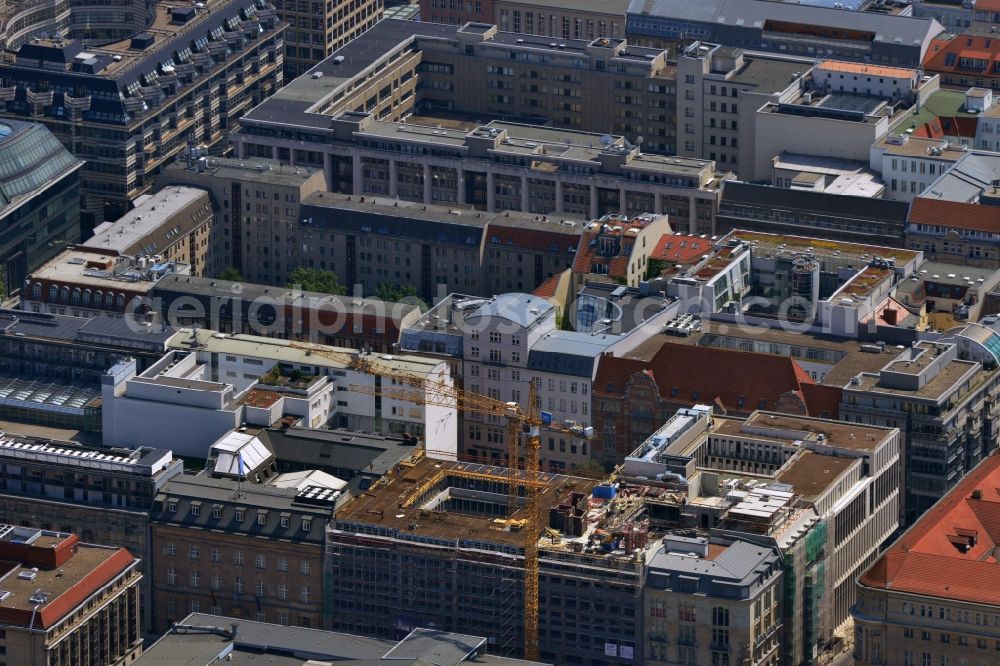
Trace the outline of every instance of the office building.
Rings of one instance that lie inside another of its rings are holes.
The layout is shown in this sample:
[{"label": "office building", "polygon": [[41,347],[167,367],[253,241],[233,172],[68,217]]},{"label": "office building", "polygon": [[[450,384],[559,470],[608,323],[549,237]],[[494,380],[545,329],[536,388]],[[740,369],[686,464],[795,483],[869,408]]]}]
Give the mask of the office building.
[{"label": "office building", "polygon": [[[596,218],[613,211],[627,214],[664,213],[688,219],[692,229],[710,221],[719,180],[728,177],[708,161],[647,155],[640,150],[673,153],[676,74],[662,51],[636,48],[619,39],[551,43],[548,38],[499,32],[494,25],[472,24],[461,27],[385,20],[320,66],[323,77],[302,77],[242,119],[240,132],[233,137],[240,158],[283,159],[280,151],[289,150],[287,162],[324,168],[328,190],[356,195],[380,194],[415,202],[468,205],[484,211],[510,210],[546,214],[572,213]],[[535,81],[513,88],[522,76]],[[609,176],[600,186],[591,177]],[[538,127],[545,120],[553,127]]]},{"label": "office building", "polygon": [[[45,530],[77,533],[85,542],[110,543],[126,549],[141,562],[140,569],[146,573],[140,585],[144,604],[149,602],[150,547],[148,541],[148,512],[153,498],[164,483],[183,472],[183,463],[168,450],[137,446],[129,450],[85,445],[7,433],[0,436],[0,458],[6,469],[0,482],[0,522]],[[150,610],[144,606],[143,616]]]},{"label": "office building", "polygon": [[699,40],[755,51],[769,51],[812,58],[825,58],[903,67],[919,67],[933,40],[942,30],[941,25],[932,19],[857,11],[845,11],[839,7],[759,0],[714,0],[696,4],[672,2],[668,0],[634,0],[629,5],[626,32],[628,38],[638,44],[652,46],[684,45]]},{"label": "office building", "polygon": [[[699,559],[689,563],[697,573],[713,572],[712,561],[721,556],[719,546],[735,538],[752,543],[756,551],[741,546],[741,565],[761,559],[769,548],[779,549],[783,572],[779,602],[762,597],[748,628],[745,608],[739,630],[750,633],[751,641],[728,642],[730,663],[817,663],[836,635],[843,638],[855,598],[855,580],[859,572],[876,559],[882,543],[898,528],[900,437],[899,429],[852,425],[837,421],[757,411],[744,420],[720,417],[706,404],[680,411],[624,460],[619,494],[643,497],[651,530],[667,530],[664,544],[669,551],[685,548]],[[703,649],[720,650],[716,636],[726,637],[725,624],[714,618],[711,635],[708,630],[710,616],[697,613],[694,621],[684,616],[666,626],[668,643],[660,646],[668,664],[697,654],[696,664],[724,660]],[[675,579],[672,596],[679,602],[701,605],[677,593],[694,591],[683,574]],[[754,589],[753,584],[729,595],[735,604]],[[706,645],[689,643],[693,633],[714,638]]]},{"label": "office building", "polygon": [[[818,413],[820,402],[810,411],[810,394],[815,383],[795,360],[769,355],[700,347],[665,341],[648,359],[605,357],[600,358],[593,389],[594,457],[611,465],[621,460],[638,446],[679,409],[707,403],[728,414],[748,414],[756,410],[778,410],[801,414]],[[729,378],[724,383],[717,380],[722,376]]]},{"label": "office building", "polygon": [[882,179],[886,186],[884,199],[911,202],[918,198],[929,186],[966,154],[967,147],[940,139],[916,136],[905,133],[899,134],[889,133],[871,145],[870,167],[882,174]]},{"label": "office building", "polygon": [[930,260],[959,265],[996,269],[1000,268],[1000,235],[994,223],[998,210],[996,206],[934,199],[925,197],[917,197],[912,201],[907,226],[907,243],[910,248],[922,251]]},{"label": "office building", "polygon": [[133,199],[149,191],[154,176],[190,144],[222,150],[221,138],[235,126],[237,118],[279,88],[282,82],[283,33],[286,27],[269,4],[252,0],[209,0],[202,6],[156,3],[109,14],[77,3],[67,7],[70,28],[40,21],[49,38],[8,40],[11,52],[0,67],[4,85],[0,115],[42,123],[85,164],[80,174],[81,214],[85,233],[104,220],[115,220],[127,211]]},{"label": "office building", "polygon": [[145,317],[150,311],[148,295],[157,280],[168,274],[190,275],[191,265],[155,257],[119,255],[115,252],[90,247],[77,246],[64,251],[26,277],[21,300],[21,308],[30,312],[83,317],[111,316],[119,318]]},{"label": "office building", "polygon": [[[187,159],[167,166],[157,181],[158,186],[180,185],[208,190],[214,208],[217,230],[211,237],[209,254],[216,257],[215,265],[221,270],[230,267],[236,268],[244,279],[269,285],[285,285],[290,272],[300,265],[297,237],[300,202],[310,194],[324,189],[325,182],[320,169],[303,166],[282,166],[280,162],[258,159],[244,161],[204,155],[188,152]],[[207,272],[213,278],[218,272]]]},{"label": "office building", "polygon": [[[153,553],[151,626],[156,631],[166,630],[189,613],[204,612],[289,626],[323,628],[326,603],[323,577],[324,533],[339,492],[315,486],[286,487],[242,481],[234,474],[218,478],[205,475],[177,477],[160,489],[150,509],[150,537]],[[254,477],[257,459],[252,452],[244,452],[246,476]]]},{"label": "office building", "polygon": [[616,39],[625,37],[625,21],[628,0],[614,0],[610,2],[579,2],[569,6],[546,0],[492,0],[493,12],[490,17],[467,20],[488,23],[495,23],[501,31],[543,36],[558,39],[592,40],[600,37]]},{"label": "office building", "polygon": [[[334,629],[390,638],[420,627],[490,636],[493,653],[509,657],[522,653],[524,615],[522,546],[524,539],[541,537],[507,530],[493,519],[505,515],[508,497],[505,483],[483,479],[481,472],[507,477],[504,468],[424,460],[338,510],[327,534]],[[594,545],[595,530],[618,533],[631,529],[638,506],[618,514],[596,508],[593,524],[582,518],[596,481],[551,474],[539,490],[538,501],[545,525],[553,530],[540,539],[539,613],[539,648],[542,661],[594,664],[643,663],[642,618],[643,559],[635,553],[645,547],[645,533],[630,538],[623,555]],[[366,585],[364,594],[357,593],[360,585]]]},{"label": "office building", "polygon": [[428,663],[451,666],[468,663],[490,666],[536,666],[536,662],[507,659],[493,655],[487,638],[419,628],[408,633],[399,640],[386,640],[242,619],[236,623],[229,618],[203,613],[192,613],[185,617],[147,648],[141,657],[135,662],[136,666],[189,666],[193,664],[210,664],[226,661],[257,661],[262,651],[281,659],[288,666],[313,666],[317,663],[388,661],[404,666],[417,666]]},{"label": "office building", "polygon": [[822,192],[802,191],[741,182],[728,182],[725,186],[720,205],[715,233],[722,233],[737,229],[777,234],[788,233],[826,239],[893,247],[902,247],[909,205],[905,202],[883,200]]},{"label": "office building", "polygon": [[211,203],[206,192],[191,188],[174,187],[163,189],[153,195],[144,196],[136,202],[137,207],[114,222],[104,222],[93,230],[94,235],[79,247],[119,255],[152,258],[155,263],[174,262],[190,265],[191,275],[214,275],[221,270],[212,251],[215,245],[214,235],[218,233]]},{"label": "office building", "polygon": [[139,601],[140,562],[125,549],[84,543],[74,534],[9,525],[0,526],[0,587],[3,599],[0,609],[0,645],[5,662],[11,664],[71,664],[83,666],[127,666],[142,653]]},{"label": "office building", "polygon": [[392,353],[399,341],[401,331],[420,317],[419,307],[414,304],[383,301],[375,298],[359,298],[293,290],[245,282],[234,282],[216,278],[168,275],[157,282],[150,291],[150,297],[161,322],[169,322],[171,326],[207,328],[224,333],[240,333],[285,339],[297,339],[345,348],[369,350],[380,353]]},{"label": "office building", "polygon": [[55,138],[45,125],[9,120],[0,124],[0,162],[6,165],[0,179],[0,301],[20,292],[25,276],[80,239],[79,194],[79,172],[84,163],[72,156]]},{"label": "office building", "polygon": [[318,2],[304,2],[300,0],[278,0],[274,5],[279,18],[289,26],[284,36],[284,81],[291,81],[325,59],[338,49],[359,36],[382,19],[384,11],[384,0],[322,0]]},{"label": "office building", "polygon": [[1000,496],[996,490],[1000,481],[1000,457],[991,456],[952,489],[878,558],[857,580],[857,602],[852,612],[855,625],[853,663],[864,666],[883,664],[890,666],[927,663],[983,664],[994,663],[1000,647],[1000,599],[995,595],[999,584],[990,554],[996,547],[995,516]]},{"label": "office building", "polygon": [[781,598],[783,574],[780,553],[777,548],[739,539],[718,539],[712,543],[705,537],[667,536],[647,561],[644,593],[645,627],[647,645],[646,664],[720,664],[730,660],[730,650],[736,650],[736,663],[765,666],[781,663]]},{"label": "office building", "polygon": [[994,351],[1000,339],[992,329],[978,324],[971,324],[939,341],[920,341],[878,372],[861,372],[843,387],[843,400],[840,406],[840,417],[845,421],[897,427],[902,431],[903,450],[901,510],[904,524],[911,524],[953,487],[997,447],[996,408],[990,397],[997,384],[997,358]]}]

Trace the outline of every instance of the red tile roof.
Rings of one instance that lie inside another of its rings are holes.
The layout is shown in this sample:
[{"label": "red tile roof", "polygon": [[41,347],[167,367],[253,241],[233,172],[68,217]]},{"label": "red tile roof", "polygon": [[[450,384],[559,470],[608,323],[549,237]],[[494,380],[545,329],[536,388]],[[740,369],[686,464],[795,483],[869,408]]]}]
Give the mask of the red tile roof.
[{"label": "red tile roof", "polygon": [[[971,76],[989,78],[998,77],[995,62],[1000,62],[1000,41],[994,37],[987,37],[964,35],[959,35],[949,41],[935,40],[924,59],[924,68],[929,72],[966,73]],[[972,58],[986,61],[986,70],[972,70],[961,67],[961,58]]]},{"label": "red tile roof", "polygon": [[859,578],[859,583],[868,587],[971,602],[1000,605],[1000,570],[994,558],[994,551],[1000,543],[1000,456],[995,455],[986,459],[922,517]]},{"label": "red tile roof", "polygon": [[1000,232],[1000,211],[994,206],[988,206],[928,198],[918,197],[913,200],[909,213],[908,220],[911,224],[918,223],[970,230],[994,232]]},{"label": "red tile roof", "polygon": [[554,296],[562,274],[558,273],[548,278],[539,285],[532,293],[532,295],[544,298],[550,298]]},{"label": "red tile roof", "polygon": [[497,238],[499,245],[541,252],[552,252],[563,253],[568,257],[572,251],[576,250],[578,239],[576,235],[563,232],[512,226],[511,227],[503,226],[502,220],[490,222],[488,233],[488,243],[492,243],[493,237]]},{"label": "red tile roof", "polygon": [[692,264],[712,251],[712,241],[708,239],[703,239],[697,236],[675,234],[671,233],[662,235],[649,259],[660,260],[675,264],[688,265]]},{"label": "red tile roof", "polygon": [[[622,397],[632,376],[640,372],[651,372],[662,399],[670,403],[695,404],[709,404],[713,402],[728,412],[750,412],[759,408],[773,409],[782,395],[790,391],[801,391],[803,387],[814,383],[807,373],[791,358],[773,355],[712,348],[668,342],[648,361],[611,357],[602,357],[594,384],[594,393]],[[832,394],[814,393],[811,397],[827,405]]]},{"label": "red tile roof", "polygon": [[807,383],[802,383],[802,394],[809,416],[833,419],[839,419],[839,407],[844,389],[835,386]]}]

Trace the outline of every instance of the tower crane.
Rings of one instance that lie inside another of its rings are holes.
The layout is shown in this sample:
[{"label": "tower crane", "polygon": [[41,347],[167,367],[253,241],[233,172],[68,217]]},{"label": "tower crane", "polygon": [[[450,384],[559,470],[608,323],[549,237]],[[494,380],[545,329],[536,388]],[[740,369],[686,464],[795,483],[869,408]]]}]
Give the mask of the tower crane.
[{"label": "tower crane", "polygon": [[[544,418],[540,410],[536,382],[529,382],[527,411],[516,402],[508,402],[460,389],[447,382],[394,368],[376,355],[341,351],[310,343],[290,341],[291,347],[332,360],[361,373],[391,378],[401,385],[387,387],[351,385],[351,391],[419,404],[452,407],[463,413],[505,418],[508,450],[507,475],[486,473],[483,478],[508,484],[508,520],[520,508],[519,485],[524,487],[524,620],[525,643],[524,654],[526,660],[537,660],[539,655],[538,625],[539,603],[539,555],[538,542],[541,530],[538,503],[538,491],[546,485],[539,481],[540,428],[583,438],[587,436],[578,429],[551,423],[551,419]],[[527,430],[523,481],[519,477],[520,439]]]}]

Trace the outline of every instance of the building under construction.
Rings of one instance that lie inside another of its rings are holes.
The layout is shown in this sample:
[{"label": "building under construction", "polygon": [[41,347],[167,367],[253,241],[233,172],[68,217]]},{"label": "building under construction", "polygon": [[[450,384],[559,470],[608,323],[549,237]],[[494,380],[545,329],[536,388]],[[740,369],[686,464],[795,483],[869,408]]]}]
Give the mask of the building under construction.
[{"label": "building under construction", "polygon": [[[417,626],[487,636],[492,653],[508,656],[521,655],[524,644],[524,509],[508,514],[508,485],[504,468],[424,459],[404,467],[337,512],[328,533],[328,597],[335,629],[383,637],[404,636]],[[642,502],[605,494],[595,481],[561,475],[543,474],[535,492],[543,526],[539,544],[539,641],[541,661],[584,664],[641,663],[643,559],[648,533]]]}]

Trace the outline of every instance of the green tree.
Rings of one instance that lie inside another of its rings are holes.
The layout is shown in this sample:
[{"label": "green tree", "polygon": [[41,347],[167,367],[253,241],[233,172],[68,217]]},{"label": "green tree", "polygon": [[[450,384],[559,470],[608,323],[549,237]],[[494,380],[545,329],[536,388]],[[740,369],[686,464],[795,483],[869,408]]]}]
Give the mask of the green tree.
[{"label": "green tree", "polygon": [[376,289],[375,296],[383,301],[392,302],[399,302],[408,298],[418,298],[418,293],[416,288],[408,284],[399,285],[390,283],[379,283]]},{"label": "green tree", "polygon": [[664,270],[668,267],[668,263],[666,261],[657,259],[648,259],[647,268],[645,276],[645,280],[652,280],[660,276]]},{"label": "green tree", "polygon": [[309,291],[334,295],[343,295],[347,294],[347,288],[340,283],[337,275],[332,272],[314,268],[298,267],[289,276],[288,286],[300,288],[304,291]]},{"label": "green tree", "polygon": [[237,268],[230,266],[221,272],[218,277],[221,279],[230,281],[241,282],[245,281],[239,270]]}]

